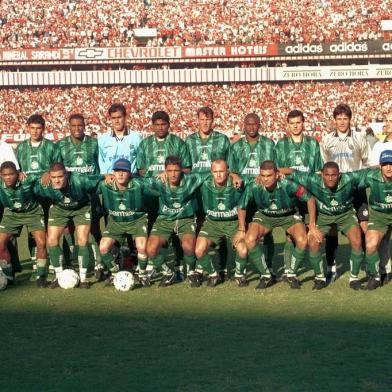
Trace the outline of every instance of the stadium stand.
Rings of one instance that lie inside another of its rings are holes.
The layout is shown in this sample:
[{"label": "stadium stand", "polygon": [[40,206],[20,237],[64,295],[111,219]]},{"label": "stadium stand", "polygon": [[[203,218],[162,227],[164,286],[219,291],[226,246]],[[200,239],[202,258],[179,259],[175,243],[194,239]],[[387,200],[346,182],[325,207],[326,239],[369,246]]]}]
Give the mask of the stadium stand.
[{"label": "stadium stand", "polygon": [[381,31],[380,22],[384,19],[391,19],[390,0],[367,0],[359,2],[346,2],[342,0],[280,0],[272,3],[266,0],[259,1],[241,0],[191,0],[187,1],[167,0],[113,0],[109,2],[103,0],[69,1],[43,0],[3,0],[0,5],[0,48],[27,48],[129,46],[140,44],[134,35],[134,28],[156,28],[158,33],[156,37],[148,41],[147,45],[156,46],[226,44],[249,44],[328,42],[349,42],[366,40],[391,39],[391,32]]},{"label": "stadium stand", "polygon": [[304,111],[306,118],[306,127],[314,136],[319,137],[331,127],[332,111],[338,102],[350,103],[354,113],[353,124],[359,129],[365,130],[370,122],[382,121],[384,115],[390,110],[392,85],[390,80],[380,81],[322,82],[263,83],[252,84],[248,83],[227,84],[151,86],[129,87],[123,86],[26,89],[0,89],[0,130],[4,133],[23,133],[27,117],[33,113],[40,113],[47,119],[47,132],[64,132],[69,114],[73,112],[82,112],[86,117],[89,131],[99,133],[107,130],[107,110],[112,102],[125,102],[130,115],[129,121],[131,128],[146,133],[150,130],[150,117],[155,110],[166,110],[170,115],[172,122],[172,131],[184,137],[195,129],[195,112],[200,106],[211,105],[216,112],[216,129],[231,134],[239,131],[244,115],[255,110],[262,118],[262,129],[275,140],[283,135],[288,111],[298,108]]}]

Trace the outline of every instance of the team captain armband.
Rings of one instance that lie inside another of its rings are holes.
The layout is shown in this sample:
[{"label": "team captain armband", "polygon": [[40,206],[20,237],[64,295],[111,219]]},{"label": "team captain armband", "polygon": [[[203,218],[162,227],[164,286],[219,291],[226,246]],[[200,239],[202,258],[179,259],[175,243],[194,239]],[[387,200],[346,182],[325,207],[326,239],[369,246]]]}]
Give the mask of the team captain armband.
[{"label": "team captain armband", "polygon": [[304,186],[300,185],[298,185],[297,190],[295,193],[295,195],[299,198],[303,198],[303,197],[308,195],[308,191],[307,190]]}]

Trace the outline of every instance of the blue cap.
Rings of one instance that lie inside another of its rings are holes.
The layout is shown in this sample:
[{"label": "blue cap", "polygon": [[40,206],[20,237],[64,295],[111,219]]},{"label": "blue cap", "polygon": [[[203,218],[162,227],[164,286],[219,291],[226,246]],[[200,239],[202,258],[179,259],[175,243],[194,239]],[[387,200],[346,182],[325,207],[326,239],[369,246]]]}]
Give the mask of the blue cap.
[{"label": "blue cap", "polygon": [[386,150],[381,153],[379,163],[382,164],[388,163],[392,163],[392,150]]},{"label": "blue cap", "polygon": [[132,171],[132,167],[130,162],[126,159],[118,159],[113,165],[113,170],[121,170],[130,172]]}]

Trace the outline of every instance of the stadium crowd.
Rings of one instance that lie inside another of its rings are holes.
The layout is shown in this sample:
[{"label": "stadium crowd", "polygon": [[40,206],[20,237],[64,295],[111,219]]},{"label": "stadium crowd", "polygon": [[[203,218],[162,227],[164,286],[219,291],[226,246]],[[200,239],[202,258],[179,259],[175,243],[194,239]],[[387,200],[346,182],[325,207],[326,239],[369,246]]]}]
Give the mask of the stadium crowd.
[{"label": "stadium crowd", "polygon": [[254,111],[260,116],[262,130],[275,140],[283,136],[286,125],[286,113],[293,107],[301,108],[305,112],[307,130],[317,137],[321,137],[323,132],[331,127],[331,115],[336,102],[352,102],[354,115],[352,125],[362,130],[372,122],[381,121],[390,108],[391,81],[320,82],[315,83],[301,82],[278,84],[257,83],[253,84],[197,85],[199,86],[101,87],[48,88],[38,89],[4,89],[0,91],[0,131],[4,133],[25,133],[25,121],[31,113],[41,113],[47,121],[46,131],[50,133],[62,132],[66,129],[67,119],[70,113],[79,111],[85,114],[88,132],[104,133],[108,128],[107,108],[111,102],[125,102],[130,116],[129,120],[131,128],[145,134],[151,131],[150,118],[155,110],[165,110],[171,115],[171,131],[183,137],[194,131],[196,125],[195,110],[201,105],[208,105],[213,107],[216,113],[215,128],[229,136],[240,131],[241,121],[245,114]]},{"label": "stadium crowd", "polygon": [[238,44],[247,43],[252,44],[326,42],[340,41],[347,42],[380,39],[390,39],[390,33],[381,31],[380,21],[391,18],[390,4],[388,0],[369,0],[348,3],[341,0],[301,0],[297,1],[281,0],[275,2],[242,0],[193,0],[182,2],[174,0],[114,0],[110,2],[99,0],[76,1],[72,0],[61,2],[53,0],[5,0],[0,3],[0,48],[21,48],[130,46],[139,44],[134,35],[134,29],[144,27],[157,29],[158,35],[146,43],[151,46],[196,45],[222,44],[229,43]]}]

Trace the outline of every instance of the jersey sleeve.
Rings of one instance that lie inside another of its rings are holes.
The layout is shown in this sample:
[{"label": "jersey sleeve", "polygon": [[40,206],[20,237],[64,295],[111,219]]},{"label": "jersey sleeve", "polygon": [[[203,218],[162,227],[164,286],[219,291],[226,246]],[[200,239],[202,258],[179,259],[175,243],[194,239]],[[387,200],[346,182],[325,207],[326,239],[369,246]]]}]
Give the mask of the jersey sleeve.
[{"label": "jersey sleeve", "polygon": [[320,145],[317,143],[316,142],[316,147],[314,153],[314,159],[313,168],[312,168],[314,172],[317,172],[322,170],[324,164],[323,159],[321,153]]},{"label": "jersey sleeve", "polygon": [[288,189],[291,194],[296,196],[300,201],[306,202],[310,199],[312,195],[310,193],[303,185],[293,181],[289,181],[288,184]]},{"label": "jersey sleeve", "polygon": [[136,168],[139,170],[147,170],[146,155],[145,156],[146,144],[146,139],[144,139],[140,144],[137,150],[136,159]]},{"label": "jersey sleeve", "polygon": [[179,151],[182,162],[182,167],[185,168],[191,168],[192,166],[192,161],[191,157],[187,144],[181,140]]},{"label": "jersey sleeve", "polygon": [[252,183],[248,183],[245,187],[245,189],[240,199],[238,204],[238,208],[245,209],[246,209],[249,203],[253,198],[253,194],[252,189],[254,185],[253,181]]},{"label": "jersey sleeve", "polygon": [[49,165],[56,162],[63,162],[63,158],[62,157],[60,148],[57,144],[53,143],[52,142],[51,148],[52,146],[52,162],[49,162]]},{"label": "jersey sleeve", "polygon": [[295,170],[294,170],[289,179],[297,183],[302,185],[306,188],[312,189],[313,179],[314,175],[318,174],[314,174],[302,172]]},{"label": "jersey sleeve", "polygon": [[369,186],[367,180],[368,174],[372,172],[375,169],[366,168],[364,169],[358,170],[351,173],[346,173],[341,175],[346,176],[347,176],[355,187],[360,188],[365,188]]}]

